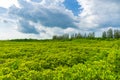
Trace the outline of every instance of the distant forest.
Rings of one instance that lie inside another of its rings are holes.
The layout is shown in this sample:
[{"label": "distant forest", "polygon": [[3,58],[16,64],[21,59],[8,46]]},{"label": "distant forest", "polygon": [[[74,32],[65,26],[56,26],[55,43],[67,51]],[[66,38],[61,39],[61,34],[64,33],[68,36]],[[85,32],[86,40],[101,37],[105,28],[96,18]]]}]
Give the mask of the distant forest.
[{"label": "distant forest", "polygon": [[88,39],[97,39],[95,38],[100,39],[119,39],[120,37],[120,30],[116,29],[114,30],[110,28],[111,29],[109,29],[106,31],[102,32],[102,33],[101,37],[97,38],[99,37],[95,37],[95,32],[90,33],[86,34],[87,33],[83,34],[79,33],[75,33],[71,35],[69,34],[65,34],[58,36],[59,35],[54,35],[52,39],[55,40],[62,40],[75,39],[79,39],[83,38]]},{"label": "distant forest", "polygon": [[95,32],[93,32],[86,34],[88,33],[83,34],[79,33],[75,33],[70,35],[70,34],[56,35],[53,36],[52,39],[31,39],[33,38],[26,39],[28,38],[24,39],[13,39],[10,41],[44,41],[57,40],[64,40],[62,41],[67,40],[80,39],[96,39],[109,40],[116,39],[120,39],[120,30],[118,29],[114,29],[114,30],[110,28],[111,29],[106,30],[108,31],[103,31],[101,37],[97,37],[95,36]]}]

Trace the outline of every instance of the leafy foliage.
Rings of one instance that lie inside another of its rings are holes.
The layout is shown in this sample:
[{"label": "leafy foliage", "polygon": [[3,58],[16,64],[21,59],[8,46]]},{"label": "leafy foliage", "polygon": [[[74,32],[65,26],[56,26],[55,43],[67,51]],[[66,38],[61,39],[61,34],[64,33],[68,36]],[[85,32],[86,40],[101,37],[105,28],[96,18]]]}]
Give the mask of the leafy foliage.
[{"label": "leafy foliage", "polygon": [[[119,65],[120,59],[120,40],[114,40],[110,41],[104,40],[98,40],[78,39],[73,39],[75,40],[67,41],[24,41],[0,41],[0,79],[3,80],[119,80],[120,78],[120,63]],[[68,35],[64,36],[67,37],[67,36]]]}]

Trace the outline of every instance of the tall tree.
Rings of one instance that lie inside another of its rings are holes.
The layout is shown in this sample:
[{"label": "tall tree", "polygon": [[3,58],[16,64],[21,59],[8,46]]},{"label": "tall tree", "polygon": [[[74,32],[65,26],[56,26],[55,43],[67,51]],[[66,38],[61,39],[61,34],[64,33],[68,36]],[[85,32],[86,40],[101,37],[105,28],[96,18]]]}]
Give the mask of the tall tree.
[{"label": "tall tree", "polygon": [[93,32],[88,34],[88,38],[93,39],[91,38],[95,38],[95,33]]},{"label": "tall tree", "polygon": [[63,40],[65,40],[69,39],[69,34],[64,34],[61,36]]},{"label": "tall tree", "polygon": [[116,39],[120,38],[120,30],[116,29],[118,30],[114,30],[114,38]]},{"label": "tall tree", "polygon": [[110,28],[107,32],[107,38],[113,38],[113,30]]},{"label": "tall tree", "polygon": [[72,36],[69,38],[74,39],[75,38],[75,34],[74,33],[70,35]]},{"label": "tall tree", "polygon": [[86,32],[83,36],[83,38],[87,38],[87,35]]},{"label": "tall tree", "polygon": [[77,33],[76,36],[77,39],[83,38],[82,37],[81,33]]},{"label": "tall tree", "polygon": [[107,34],[105,30],[102,34],[102,38],[105,38],[103,39],[107,38]]}]

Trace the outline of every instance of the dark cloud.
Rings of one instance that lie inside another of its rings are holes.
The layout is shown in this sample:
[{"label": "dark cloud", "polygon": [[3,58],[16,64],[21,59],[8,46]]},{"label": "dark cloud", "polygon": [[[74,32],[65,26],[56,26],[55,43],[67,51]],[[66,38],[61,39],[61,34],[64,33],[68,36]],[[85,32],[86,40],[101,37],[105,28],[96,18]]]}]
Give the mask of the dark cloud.
[{"label": "dark cloud", "polygon": [[41,13],[41,11],[37,14],[34,15],[39,15],[33,20],[36,20],[42,24],[42,25],[50,27],[57,27],[64,28],[71,27],[75,27],[77,26],[73,23],[74,21],[71,17],[66,14],[63,13],[58,10],[52,9],[51,10],[43,8],[43,9],[40,10],[44,11],[44,14]]},{"label": "dark cloud", "polygon": [[8,23],[8,21],[7,20],[3,20],[4,23]]},{"label": "dark cloud", "polygon": [[[50,28],[55,27],[64,28],[64,29],[69,27],[73,27],[76,28],[77,26],[75,24],[75,20],[69,15],[67,14],[70,14],[64,11],[61,11],[61,9],[55,8],[50,8],[46,6],[43,6],[39,4],[40,5],[34,5],[34,3],[28,2],[25,0],[19,0],[20,8],[19,8],[15,6],[10,7],[9,10],[9,15],[14,16],[18,17],[17,18],[17,19],[21,19],[24,20],[19,22],[20,24],[21,30],[19,31],[26,33],[24,32],[28,33],[32,32],[33,33],[34,31],[36,34],[36,32],[35,28],[33,28],[33,30],[33,32],[32,31],[30,27],[28,26],[32,26],[23,21],[32,21],[33,23],[37,23],[43,26],[48,27],[52,27]],[[35,2],[39,0],[33,0],[31,1],[35,1]],[[35,26],[33,25],[32,27],[33,27]],[[28,31],[29,29],[30,31]]]},{"label": "dark cloud", "polygon": [[23,20],[19,20],[18,31],[22,32],[23,33],[30,33],[39,34],[39,33],[36,28],[27,21]]}]

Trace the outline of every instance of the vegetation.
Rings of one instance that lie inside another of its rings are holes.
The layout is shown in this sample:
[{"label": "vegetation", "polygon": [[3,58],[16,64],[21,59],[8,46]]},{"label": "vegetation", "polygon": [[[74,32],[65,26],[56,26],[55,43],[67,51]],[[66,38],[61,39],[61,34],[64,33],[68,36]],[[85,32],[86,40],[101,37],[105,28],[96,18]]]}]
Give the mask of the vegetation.
[{"label": "vegetation", "polygon": [[[60,36],[55,35],[53,36],[53,40],[64,40],[77,39],[82,39],[80,38],[85,39],[98,39],[96,36],[95,38],[95,33],[93,32],[91,33],[87,33],[89,34],[84,33],[86,34],[76,33],[71,35],[67,34],[64,34]],[[103,32],[101,37],[99,37],[99,39],[119,39],[120,37],[120,30],[116,29],[113,31],[111,28],[109,29],[108,30]]]},{"label": "vegetation", "polygon": [[39,41],[34,40],[32,41],[0,41],[0,80],[120,80],[120,40],[113,40],[109,41],[105,40],[87,39],[73,39],[69,41],[57,41],[53,40]]}]

